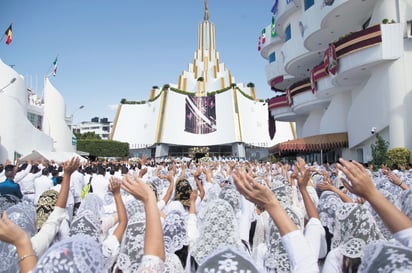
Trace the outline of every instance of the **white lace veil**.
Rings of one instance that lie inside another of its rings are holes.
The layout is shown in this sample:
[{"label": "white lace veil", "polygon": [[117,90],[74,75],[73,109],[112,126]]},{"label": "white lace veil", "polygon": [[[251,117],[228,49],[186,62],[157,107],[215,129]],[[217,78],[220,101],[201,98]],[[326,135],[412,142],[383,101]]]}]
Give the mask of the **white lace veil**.
[{"label": "white lace veil", "polygon": [[104,272],[104,263],[103,256],[100,250],[100,245],[94,240],[91,237],[83,235],[76,235],[74,236],[65,238],[61,241],[54,244],[40,257],[33,273],[50,273],[54,272],[59,273],[71,273],[94,272]]},{"label": "white lace veil", "polygon": [[185,271],[179,258],[176,254],[172,253],[166,253],[165,268],[163,272],[164,273],[185,273]]},{"label": "white lace veil", "polygon": [[364,247],[369,243],[378,240],[383,240],[384,238],[375,221],[365,206],[355,203],[343,203],[336,212],[336,228],[332,240],[332,249],[338,247],[339,247],[342,254],[351,258],[357,258],[361,256]]},{"label": "white lace veil", "polygon": [[80,234],[91,236],[91,237],[98,242],[100,240],[101,230],[100,223],[101,225],[101,220],[100,215],[98,215],[94,212],[90,210],[84,209],[76,215],[72,222],[70,227],[69,236],[72,236]]},{"label": "white lace veil", "polygon": [[77,214],[79,214],[84,210],[89,210],[99,215],[100,216],[102,212],[103,206],[103,200],[97,195],[93,193],[89,193],[84,200],[82,200],[81,204],[77,212]]},{"label": "white lace veil", "polygon": [[221,247],[233,245],[234,246],[241,246],[241,242],[238,234],[238,230],[233,209],[229,203],[222,199],[215,199],[217,200],[210,201],[206,209],[205,217],[199,231],[200,236],[193,246],[192,255],[197,263],[201,265],[205,258],[212,252]]},{"label": "white lace veil", "polygon": [[122,271],[123,273],[136,272],[138,269],[143,257],[144,251],[144,239],[146,227],[145,219],[145,213],[138,210],[129,218],[128,224],[120,247],[120,252],[117,261],[118,266]]},{"label": "white lace veil", "polygon": [[377,241],[369,244],[365,247],[364,252],[358,272],[361,273],[389,272],[400,272],[398,273],[407,272],[412,272],[412,250],[396,241]]},{"label": "white lace veil", "polygon": [[[269,221],[269,234],[268,239],[266,243],[267,250],[264,257],[264,265],[268,273],[289,273],[291,269],[290,268],[289,258],[281,240],[281,236],[279,231],[277,227],[271,218]],[[300,228],[302,224],[302,216],[293,209],[291,208],[285,208],[285,210],[294,223]]]},{"label": "white lace veil", "polygon": [[189,244],[187,233],[186,218],[182,212],[174,210],[167,214],[163,226],[163,236],[165,249],[166,253],[173,253],[183,248],[183,246]]},{"label": "white lace veil", "polygon": [[343,202],[337,194],[331,191],[323,191],[319,199],[319,202],[317,207],[319,214],[320,220],[323,226],[328,228],[330,233],[333,234],[335,230],[336,222],[336,215],[335,215],[337,210],[343,203]]},{"label": "white lace veil", "polygon": [[259,273],[259,271],[251,258],[247,253],[243,252],[239,249],[232,246],[228,246],[219,249],[211,254],[202,264],[197,270],[196,273],[220,272],[233,273],[242,272],[255,273]]},{"label": "white lace veil", "polygon": [[[36,233],[36,214],[35,209],[33,203],[28,201],[24,201],[14,205],[10,207],[6,210],[10,220],[22,229],[31,237]],[[1,241],[0,242],[0,273],[19,272],[19,267],[17,257],[16,249],[14,245]]]},{"label": "white lace veil", "polygon": [[237,189],[232,185],[225,185],[221,190],[219,194],[219,198],[220,198],[227,201],[232,207],[236,216],[240,211],[241,206],[240,204],[241,196]]}]

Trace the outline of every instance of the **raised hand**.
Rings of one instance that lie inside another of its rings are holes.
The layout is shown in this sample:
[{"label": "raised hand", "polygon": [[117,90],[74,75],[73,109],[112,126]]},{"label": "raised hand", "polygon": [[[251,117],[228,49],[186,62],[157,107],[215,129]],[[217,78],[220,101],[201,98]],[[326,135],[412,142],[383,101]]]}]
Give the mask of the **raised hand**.
[{"label": "raised hand", "polygon": [[74,157],[70,160],[65,162],[63,166],[64,170],[64,173],[70,175],[78,169],[80,165],[80,158],[76,157]]},{"label": "raised hand", "polygon": [[109,191],[113,193],[113,194],[118,193],[120,193],[121,184],[122,184],[120,179],[116,178],[112,176],[111,178],[110,176],[109,183]]},{"label": "raised hand", "polygon": [[123,184],[122,182],[121,188],[131,194],[136,198],[140,200],[144,203],[148,201],[152,198],[156,199],[155,195],[152,189],[145,183],[144,183],[142,179],[136,175],[134,175],[132,179],[128,174],[124,176]]},{"label": "raised hand", "polygon": [[357,195],[366,199],[377,191],[377,190],[371,178],[368,173],[363,166],[359,163],[355,161],[350,162],[341,158],[337,164],[337,168],[345,174],[345,175],[350,181],[345,180],[347,179],[342,179],[344,186],[351,192]]}]

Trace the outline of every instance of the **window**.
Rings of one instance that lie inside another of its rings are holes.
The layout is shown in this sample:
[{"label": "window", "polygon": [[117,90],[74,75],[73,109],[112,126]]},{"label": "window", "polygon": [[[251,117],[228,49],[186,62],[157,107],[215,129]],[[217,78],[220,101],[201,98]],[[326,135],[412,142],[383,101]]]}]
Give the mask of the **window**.
[{"label": "window", "polygon": [[291,39],[291,28],[290,24],[286,27],[285,32],[285,41],[287,41]]},{"label": "window", "polygon": [[314,0],[305,0],[304,3],[304,9],[305,11],[314,5]]},{"label": "window", "polygon": [[275,62],[276,60],[276,53],[274,52],[270,54],[269,57],[269,63]]}]

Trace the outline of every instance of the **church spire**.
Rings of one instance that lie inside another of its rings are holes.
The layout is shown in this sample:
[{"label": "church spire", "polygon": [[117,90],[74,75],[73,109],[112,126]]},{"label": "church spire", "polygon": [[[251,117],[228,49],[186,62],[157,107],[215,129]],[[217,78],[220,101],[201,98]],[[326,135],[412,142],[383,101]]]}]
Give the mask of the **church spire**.
[{"label": "church spire", "polygon": [[203,0],[204,4],[204,15],[203,22],[200,23],[198,29],[198,49],[201,50],[215,50],[215,29],[214,24],[209,21],[209,15],[208,2],[207,0]]},{"label": "church spire", "polygon": [[209,19],[209,13],[207,0],[204,0],[204,5],[205,9],[204,14],[204,21],[208,21]]}]

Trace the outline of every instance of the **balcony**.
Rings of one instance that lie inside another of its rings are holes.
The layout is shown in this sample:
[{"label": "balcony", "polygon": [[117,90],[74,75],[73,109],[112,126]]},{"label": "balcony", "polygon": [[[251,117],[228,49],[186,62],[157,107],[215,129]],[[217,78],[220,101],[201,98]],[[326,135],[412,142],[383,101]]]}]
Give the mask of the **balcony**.
[{"label": "balcony", "polygon": [[271,112],[271,114],[274,118],[275,119],[279,121],[292,121],[296,114],[292,111],[291,106],[291,101],[288,95],[286,94],[283,95],[271,98],[268,103],[269,105],[269,109]]},{"label": "balcony", "polygon": [[315,93],[311,91],[311,86],[310,79],[307,78],[290,86],[289,91],[290,89],[290,95],[293,101],[292,109],[298,115],[310,113],[313,109],[321,107],[326,107],[329,103],[330,99],[318,98]]},{"label": "balcony", "polygon": [[277,90],[286,90],[288,86],[292,84],[296,79],[285,71],[283,63],[281,60],[277,60],[277,61],[267,64],[265,68],[266,76],[267,81],[271,88]]},{"label": "balcony", "polygon": [[376,25],[364,30],[353,33],[335,43],[337,57],[339,66],[338,73],[333,80],[333,84],[344,86],[359,84],[366,80],[371,74],[371,68],[380,63],[398,59],[403,53],[403,24],[396,23],[392,24],[384,24]]},{"label": "balcony", "polygon": [[285,29],[285,25],[289,20],[290,15],[297,11],[299,11],[302,5],[302,0],[296,0],[290,1],[288,4],[286,0],[281,0],[279,1],[278,2],[278,6],[276,16],[276,28],[275,26],[276,31],[281,37],[283,39],[285,38],[284,29]]},{"label": "balcony", "polygon": [[302,28],[304,31],[304,41],[305,47],[309,50],[319,50],[328,45],[331,41],[335,40],[342,35],[354,31],[362,29],[362,26],[371,15],[375,4],[376,4],[376,0],[335,0],[332,5],[325,5],[323,1],[319,1],[302,15],[301,20]]}]

